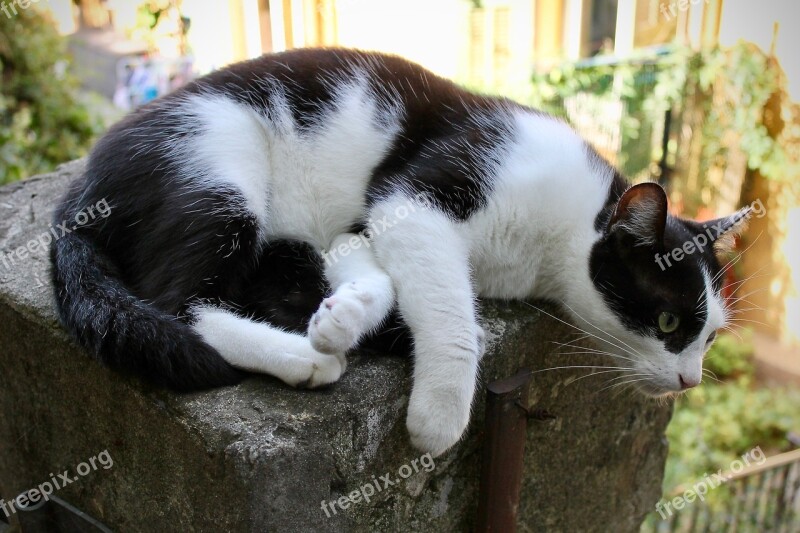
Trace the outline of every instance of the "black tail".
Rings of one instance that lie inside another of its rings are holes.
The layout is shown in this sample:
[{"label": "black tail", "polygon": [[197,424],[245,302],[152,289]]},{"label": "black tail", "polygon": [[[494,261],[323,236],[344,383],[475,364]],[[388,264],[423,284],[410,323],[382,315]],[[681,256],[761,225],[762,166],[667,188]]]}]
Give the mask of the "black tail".
[{"label": "black tail", "polygon": [[113,264],[98,251],[90,238],[79,233],[71,233],[63,236],[54,243],[51,252],[56,300],[61,322],[80,344],[89,350],[101,361],[118,370],[143,376],[154,382],[182,391],[196,390],[234,384],[240,381],[244,375],[231,366],[188,325],[138,299],[121,282]]}]

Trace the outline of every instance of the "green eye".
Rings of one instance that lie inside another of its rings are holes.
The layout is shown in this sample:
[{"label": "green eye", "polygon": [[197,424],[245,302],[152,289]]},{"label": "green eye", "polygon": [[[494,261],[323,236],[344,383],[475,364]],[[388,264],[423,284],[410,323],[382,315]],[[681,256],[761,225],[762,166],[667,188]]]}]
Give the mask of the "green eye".
[{"label": "green eye", "polygon": [[677,330],[680,320],[678,316],[672,313],[668,312],[661,312],[658,318],[658,324],[661,331],[665,333],[671,333]]}]

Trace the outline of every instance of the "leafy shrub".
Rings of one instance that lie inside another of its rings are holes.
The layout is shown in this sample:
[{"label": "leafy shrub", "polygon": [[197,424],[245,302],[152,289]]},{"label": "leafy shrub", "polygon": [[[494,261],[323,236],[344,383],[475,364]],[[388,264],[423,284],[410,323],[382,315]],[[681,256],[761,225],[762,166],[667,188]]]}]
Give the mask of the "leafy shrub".
[{"label": "leafy shrub", "polygon": [[705,358],[704,367],[712,372],[717,379],[724,380],[745,375],[752,376],[754,372],[752,360],[753,351],[752,340],[752,332],[745,330],[741,332],[737,332],[738,336],[731,334],[724,334],[719,336]]},{"label": "leafy shrub", "polygon": [[759,445],[768,456],[786,450],[788,443],[786,433],[800,429],[800,389],[785,387],[755,387],[751,358],[753,349],[746,332],[742,340],[729,334],[721,334],[710,354],[707,367],[714,369],[720,379],[729,378],[721,383],[708,381],[680,398],[676,403],[674,415],[667,431],[670,447],[664,483],[664,495],[668,498],[679,485],[699,481],[705,474],[728,468],[732,461]]},{"label": "leafy shrub", "polygon": [[[729,48],[716,47],[697,51],[681,46],[664,47],[656,54],[649,51],[640,52],[625,61],[615,62],[600,60],[566,63],[547,72],[534,75],[529,100],[530,104],[560,116],[565,116],[565,103],[577,95],[590,94],[594,100],[623,102],[626,110],[620,121],[621,145],[617,163],[627,176],[636,177],[649,175],[651,162],[662,157],[660,145],[652,154],[648,134],[656,123],[660,125],[666,111],[672,109],[674,114],[672,130],[674,136],[681,125],[695,128],[701,143],[702,156],[683,179],[704,184],[711,168],[725,168],[727,154],[731,149],[741,150],[747,158],[747,166],[770,179],[789,181],[796,174],[787,173],[787,164],[797,165],[788,151],[799,142],[797,129],[777,127],[793,112],[794,106],[786,95],[787,80],[779,63],[752,44],[742,41]],[[685,157],[689,154],[671,153],[679,144],[673,139],[666,158]],[[698,190],[687,190],[687,203],[699,203]],[[778,104],[773,112],[764,112],[773,97]],[[690,117],[700,115],[703,119],[695,124]],[[641,136],[645,143],[636,142]]]},{"label": "leafy shrub", "polygon": [[67,63],[64,42],[47,16],[34,8],[17,10],[18,14],[12,17],[0,16],[0,184],[24,178],[34,174],[52,170],[57,164],[85,155],[92,140],[102,127],[99,120],[95,119],[78,97],[77,81],[66,73]]}]

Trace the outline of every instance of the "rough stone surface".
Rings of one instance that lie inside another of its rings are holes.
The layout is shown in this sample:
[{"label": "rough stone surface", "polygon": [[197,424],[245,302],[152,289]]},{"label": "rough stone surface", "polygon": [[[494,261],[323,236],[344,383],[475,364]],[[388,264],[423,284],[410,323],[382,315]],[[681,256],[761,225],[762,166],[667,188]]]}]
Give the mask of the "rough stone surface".
[{"label": "rough stone surface", "polygon": [[[74,473],[76,466],[106,449],[115,462],[112,468],[95,470],[59,491],[57,495],[117,531],[462,531],[471,529],[476,513],[485,388],[480,387],[468,436],[445,456],[435,459],[435,469],[418,473],[328,518],[320,502],[335,500],[388,473],[394,481],[421,454],[409,446],[404,421],[410,385],[410,360],[367,353],[350,355],[350,367],[341,381],[327,391],[295,391],[270,378],[254,377],[239,386],[198,394],[178,395],[121,376],[99,365],[69,339],[56,322],[47,276],[48,253],[38,249],[22,258],[9,253],[46,233],[53,208],[71,176],[81,170],[81,161],[61,167],[56,173],[0,189],[0,359],[0,495],[7,500],[67,469]],[[547,410],[554,419],[530,422],[519,521],[519,531],[635,531],[659,497],[667,446],[664,434],[671,408],[627,391],[607,390],[608,373],[576,380],[590,370],[541,370],[558,366],[603,364],[599,359],[559,354],[555,342],[575,339],[574,331],[526,304],[483,303],[484,325],[488,332],[489,349],[482,368],[481,383],[513,374],[522,365],[536,370],[530,395],[535,408]]]}]

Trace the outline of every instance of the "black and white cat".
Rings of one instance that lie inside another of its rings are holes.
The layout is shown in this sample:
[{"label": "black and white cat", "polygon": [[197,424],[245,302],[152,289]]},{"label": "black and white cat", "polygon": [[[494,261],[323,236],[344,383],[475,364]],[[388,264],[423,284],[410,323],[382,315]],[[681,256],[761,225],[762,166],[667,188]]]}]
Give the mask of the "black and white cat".
[{"label": "black and white cat", "polygon": [[[52,248],[53,276],[61,320],[85,347],[107,364],[183,391],[236,383],[246,371],[272,375],[292,386],[313,388],[336,382],[346,369],[345,353],[382,326],[394,308],[412,333],[415,365],[407,422],[413,445],[435,456],[458,442],[468,423],[483,342],[475,298],[541,298],[558,302],[633,374],[643,376],[638,388],[651,396],[675,393],[700,383],[703,356],[727,317],[720,294],[721,267],[711,245],[662,270],[654,258],[704,233],[705,226],[668,215],[665,191],[651,182],[630,187],[619,174],[565,124],[545,114],[507,100],[474,95],[408,61],[391,56],[353,51],[308,49],[267,56],[220,70],[134,112],[113,127],[94,147],[84,176],[74,183],[54,216],[58,223],[105,198],[112,213],[59,239]],[[291,331],[274,318],[276,307],[303,293],[302,283],[280,295],[270,283],[302,276],[321,266],[331,291],[323,302],[315,281],[314,317],[305,316],[306,334]],[[746,211],[716,222],[718,237],[739,232]],[[283,243],[300,243],[313,251],[305,262],[275,251]]]}]

